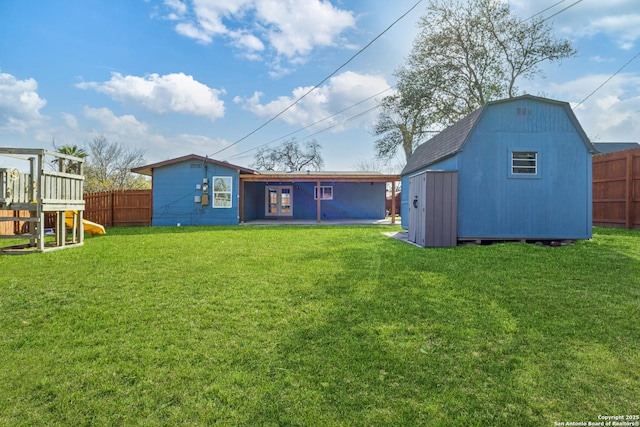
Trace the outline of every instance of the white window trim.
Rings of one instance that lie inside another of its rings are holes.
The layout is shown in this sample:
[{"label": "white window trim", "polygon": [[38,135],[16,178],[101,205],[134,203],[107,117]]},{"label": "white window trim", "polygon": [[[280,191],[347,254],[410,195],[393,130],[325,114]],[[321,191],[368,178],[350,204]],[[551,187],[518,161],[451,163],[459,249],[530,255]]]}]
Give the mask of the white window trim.
[{"label": "white window trim", "polygon": [[[333,200],[333,186],[320,186],[320,199],[323,200]],[[314,186],[314,200],[318,200],[318,186]]]},{"label": "white window trim", "polygon": [[[233,176],[213,176],[212,179],[212,207],[219,209],[227,209],[233,207]],[[217,179],[229,180],[229,185],[228,190],[222,191],[216,191],[215,184]],[[229,194],[229,201],[228,205],[216,206],[216,194]]]}]

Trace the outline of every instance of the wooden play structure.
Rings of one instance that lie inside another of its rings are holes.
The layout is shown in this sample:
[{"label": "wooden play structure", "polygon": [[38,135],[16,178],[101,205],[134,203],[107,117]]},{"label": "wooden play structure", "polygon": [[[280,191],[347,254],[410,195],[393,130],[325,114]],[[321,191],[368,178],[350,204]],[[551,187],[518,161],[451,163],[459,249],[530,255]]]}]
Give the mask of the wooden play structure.
[{"label": "wooden play structure", "polygon": [[[41,149],[7,148],[0,147],[0,156],[11,158],[13,162],[22,164],[24,168],[13,167],[0,169],[0,210],[29,211],[29,217],[1,216],[0,221],[27,221],[27,229],[18,234],[0,235],[0,239],[10,239],[12,245],[0,248],[0,253],[14,253],[39,252],[81,245],[84,243],[84,228],[83,213],[85,206],[83,195],[84,178],[83,173],[84,159],[77,157]],[[55,213],[55,229],[45,230],[45,217],[46,213]],[[28,240],[28,243],[15,244],[15,240]]]}]

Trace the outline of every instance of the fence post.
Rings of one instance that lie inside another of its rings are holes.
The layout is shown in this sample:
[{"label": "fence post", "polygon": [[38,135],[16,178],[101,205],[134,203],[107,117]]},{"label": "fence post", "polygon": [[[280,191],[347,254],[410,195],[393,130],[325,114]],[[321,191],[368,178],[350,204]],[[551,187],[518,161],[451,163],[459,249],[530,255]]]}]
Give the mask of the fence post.
[{"label": "fence post", "polygon": [[115,191],[112,190],[110,193],[110,226],[114,226],[115,222]]},{"label": "fence post", "polygon": [[627,151],[625,156],[626,160],[626,169],[625,204],[625,225],[627,229],[632,229],[634,221],[633,214],[634,207],[633,194],[633,180],[634,176],[633,165],[633,151]]}]

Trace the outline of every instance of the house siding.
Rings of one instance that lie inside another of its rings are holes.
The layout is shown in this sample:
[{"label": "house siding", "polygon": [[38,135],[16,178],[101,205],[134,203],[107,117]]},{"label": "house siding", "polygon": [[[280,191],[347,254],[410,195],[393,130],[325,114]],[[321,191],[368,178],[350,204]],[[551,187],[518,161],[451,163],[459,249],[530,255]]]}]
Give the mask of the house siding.
[{"label": "house siding", "polygon": [[[383,219],[385,215],[385,203],[386,185],[382,183],[376,183],[364,182],[360,183],[338,182],[334,183],[323,181],[321,185],[326,186],[333,186],[333,199],[321,201],[321,220],[364,219]],[[293,191],[292,195],[293,203],[293,217],[278,217],[304,220],[317,219],[317,202],[314,198],[314,188],[317,184],[313,182],[289,183],[276,183],[246,182],[245,187],[245,221],[269,218],[266,214],[266,186],[291,186]]]},{"label": "house siding", "polygon": [[[153,170],[153,213],[152,226],[158,226],[193,225],[238,225],[238,205],[239,175],[237,170],[196,160],[189,160],[182,162],[167,165]],[[211,179],[215,176],[232,176],[232,208],[212,208],[213,184]],[[202,190],[196,189],[196,185],[202,185],[204,177],[209,180],[209,203],[205,205],[194,202],[194,196],[202,196]]]}]

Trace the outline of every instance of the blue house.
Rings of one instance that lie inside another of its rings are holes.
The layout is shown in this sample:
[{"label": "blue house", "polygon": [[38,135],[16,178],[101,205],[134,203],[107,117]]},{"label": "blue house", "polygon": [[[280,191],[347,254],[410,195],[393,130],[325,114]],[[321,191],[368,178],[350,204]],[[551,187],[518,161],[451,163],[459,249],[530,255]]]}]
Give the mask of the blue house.
[{"label": "blue house", "polygon": [[[441,217],[452,216],[452,221],[440,218],[440,224],[450,224],[458,240],[543,240],[588,239],[592,234],[592,154],[597,152],[580,125],[568,103],[527,95],[520,97],[491,102],[478,109],[418,147],[408,161],[401,174],[403,191],[401,201],[402,227],[408,228],[411,236],[412,228],[419,227],[427,235],[436,231],[422,225],[429,222],[435,205]],[[447,184],[431,188],[431,194],[415,194],[420,174],[433,174],[437,171],[450,171],[457,175],[454,180],[446,180]],[[443,202],[453,197],[453,203],[445,203],[448,209],[442,210]],[[420,205],[430,199],[431,206]]]},{"label": "blue house", "polygon": [[131,171],[152,177],[152,191],[153,197],[152,226],[199,225],[231,225],[258,220],[310,220],[318,222],[336,220],[373,220],[384,219],[386,215],[385,206],[387,182],[399,181],[400,177],[396,175],[385,175],[374,172],[263,172],[193,154],[136,168]]}]

